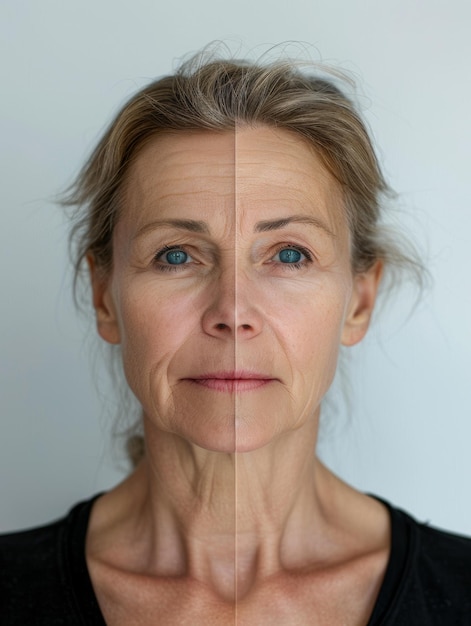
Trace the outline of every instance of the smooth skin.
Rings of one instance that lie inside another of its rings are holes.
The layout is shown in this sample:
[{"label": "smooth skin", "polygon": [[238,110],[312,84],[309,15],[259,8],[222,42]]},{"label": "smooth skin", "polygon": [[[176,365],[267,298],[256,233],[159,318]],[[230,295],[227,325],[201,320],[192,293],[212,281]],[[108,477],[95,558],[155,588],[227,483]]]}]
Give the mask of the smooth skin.
[{"label": "smooth skin", "polygon": [[381,275],[380,262],[363,274],[352,273],[351,242],[339,185],[310,146],[293,133],[261,126],[220,133],[200,132],[168,134],[152,139],[135,158],[125,182],[123,210],[114,231],[112,271],[107,275],[89,258],[98,332],[107,343],[120,344],[127,381],[142,406],[146,446],[145,458],[127,480],[99,499],[93,507],[87,539],[86,556],[93,585],[107,624],[323,624],[367,624],[387,566],[390,547],[389,515],[383,505],[345,485],[314,457],[321,402],[335,374],[339,347],[357,344],[367,332]]}]

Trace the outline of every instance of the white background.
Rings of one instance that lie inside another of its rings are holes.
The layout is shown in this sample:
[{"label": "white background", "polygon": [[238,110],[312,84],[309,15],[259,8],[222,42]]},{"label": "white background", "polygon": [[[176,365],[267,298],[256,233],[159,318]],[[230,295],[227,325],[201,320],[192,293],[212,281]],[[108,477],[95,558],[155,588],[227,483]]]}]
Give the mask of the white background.
[{"label": "white background", "polygon": [[471,415],[469,397],[471,385],[471,270],[470,114],[471,8],[466,0],[341,0],[307,1],[239,0],[235,3],[208,0],[162,3],[157,0],[68,0],[2,0],[0,7],[1,108],[0,319],[0,530],[36,525],[63,514],[75,501],[112,486],[122,475],[110,453],[108,416],[114,409],[104,409],[95,388],[103,393],[104,379],[99,365],[92,374],[87,336],[93,335],[93,327],[78,318],[72,306],[66,244],[66,222],[52,198],[70,181],[119,103],[149,80],[173,69],[178,59],[217,38],[256,56],[273,44],[292,39],[308,43],[311,56],[354,73],[361,84],[360,101],[375,136],[388,180],[397,191],[406,226],[424,251],[435,282],[409,319],[411,300],[404,292],[390,300],[369,338],[351,362],[352,406],[327,417],[337,425],[323,438],[322,455],[336,472],[362,490],[377,493],[436,525],[471,534]]}]

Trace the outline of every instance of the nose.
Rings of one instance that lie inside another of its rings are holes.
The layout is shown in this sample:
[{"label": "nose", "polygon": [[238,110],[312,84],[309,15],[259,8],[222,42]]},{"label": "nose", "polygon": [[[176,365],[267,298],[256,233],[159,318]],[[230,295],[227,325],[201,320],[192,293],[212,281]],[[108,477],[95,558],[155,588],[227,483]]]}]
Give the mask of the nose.
[{"label": "nose", "polygon": [[256,336],[262,331],[262,315],[257,306],[257,300],[254,286],[251,280],[241,272],[237,274],[233,271],[222,272],[208,287],[208,304],[203,314],[202,325],[205,333],[214,337],[225,339],[247,340]]}]

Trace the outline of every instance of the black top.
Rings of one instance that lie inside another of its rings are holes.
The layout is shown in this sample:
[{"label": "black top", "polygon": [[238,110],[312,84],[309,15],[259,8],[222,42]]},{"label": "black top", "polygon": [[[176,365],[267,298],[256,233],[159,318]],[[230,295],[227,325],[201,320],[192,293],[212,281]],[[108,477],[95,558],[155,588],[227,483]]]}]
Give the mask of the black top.
[{"label": "black top", "polygon": [[[91,508],[98,495],[90,500],[76,505],[66,517],[54,523],[36,529],[0,536],[0,622],[2,626],[105,626],[93,589],[85,560],[85,540]],[[417,522],[406,513],[382,501],[389,509],[392,525],[392,542],[391,555],[381,589],[372,615],[367,626],[471,626],[471,539],[441,531]]]}]

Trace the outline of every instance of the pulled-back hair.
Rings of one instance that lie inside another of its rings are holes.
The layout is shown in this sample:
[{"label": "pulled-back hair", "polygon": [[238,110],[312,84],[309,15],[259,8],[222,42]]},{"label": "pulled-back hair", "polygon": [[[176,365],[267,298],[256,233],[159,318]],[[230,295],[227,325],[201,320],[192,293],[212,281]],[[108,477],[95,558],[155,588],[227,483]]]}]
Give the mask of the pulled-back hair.
[{"label": "pulled-back hair", "polygon": [[382,260],[386,270],[407,267],[417,272],[418,264],[381,226],[382,199],[389,193],[365,125],[352,103],[326,74],[290,61],[260,63],[236,60],[205,60],[205,55],[198,55],[182,65],[176,73],[156,80],[138,92],[124,105],[108,128],[66,195],[63,204],[78,207],[71,235],[76,283],[86,255],[92,253],[98,267],[107,272],[112,268],[112,235],[120,213],[122,190],[130,164],[143,146],[159,133],[169,132],[234,130],[241,125],[264,125],[293,132],[304,138],[316,151],[343,191],[345,213],[352,239],[352,267],[355,272],[365,271],[378,259]]}]

